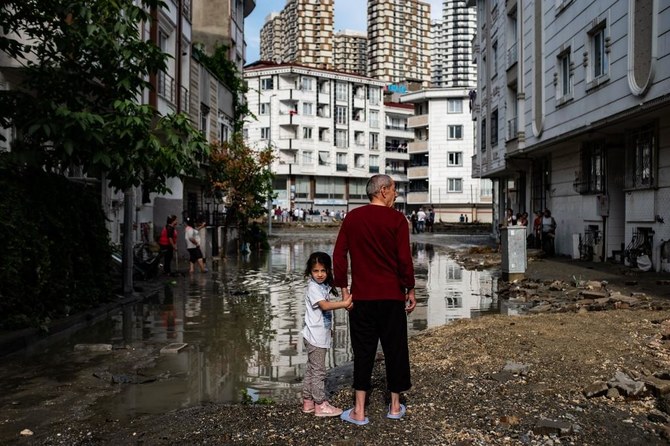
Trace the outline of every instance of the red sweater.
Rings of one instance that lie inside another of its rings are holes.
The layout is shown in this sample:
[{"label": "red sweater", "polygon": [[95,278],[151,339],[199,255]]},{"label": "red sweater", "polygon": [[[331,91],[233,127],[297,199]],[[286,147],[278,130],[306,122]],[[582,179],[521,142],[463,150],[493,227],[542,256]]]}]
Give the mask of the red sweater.
[{"label": "red sweater", "polygon": [[350,290],[354,300],[405,300],[405,294],[408,289],[415,288],[414,271],[409,241],[409,225],[403,214],[391,208],[375,205],[367,205],[348,212],[339,232],[333,254],[335,286],[341,288],[348,287],[348,253],[351,261],[352,278]]}]

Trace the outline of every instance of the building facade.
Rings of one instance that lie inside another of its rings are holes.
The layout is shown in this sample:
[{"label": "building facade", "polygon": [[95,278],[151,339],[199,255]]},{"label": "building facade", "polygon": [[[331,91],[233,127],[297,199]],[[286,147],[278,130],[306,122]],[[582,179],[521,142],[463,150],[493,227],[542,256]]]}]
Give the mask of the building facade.
[{"label": "building facade", "polygon": [[409,158],[407,204],[408,211],[432,207],[436,214],[436,221],[458,222],[461,215],[468,217],[468,221],[491,222],[492,186],[488,179],[472,178],[472,158],[474,139],[473,121],[468,111],[469,91],[464,89],[449,88],[451,89],[430,89],[407,93],[400,98],[400,102],[414,105],[415,116],[408,118],[408,126],[414,133],[414,141],[409,143]]},{"label": "building facade", "polygon": [[178,3],[185,5],[192,5],[193,13],[193,42],[204,45],[204,52],[211,54],[216,45],[226,45],[229,51],[228,58],[235,63],[240,71],[246,62],[246,44],[244,34],[244,20],[255,8],[256,0],[209,0],[205,1],[179,0]]},{"label": "building facade", "polygon": [[401,83],[409,80],[421,82],[426,88],[429,84],[430,80],[430,4],[416,0],[408,0],[401,2],[394,0],[368,0],[368,76],[390,83]]},{"label": "building facade", "polygon": [[476,33],[477,19],[476,8],[468,7],[466,0],[445,0],[443,3],[442,20],[434,21],[431,26],[432,39],[431,56],[431,86],[439,88],[455,87],[460,88],[475,88],[477,81],[477,66],[472,59],[472,46],[474,37]]},{"label": "building facade", "polygon": [[333,69],[333,39],[334,5],[333,0],[287,0],[286,5],[278,16],[272,14],[267,17],[260,36],[261,59],[277,62],[295,63],[327,69]]},{"label": "building facade", "polygon": [[[247,101],[250,109],[258,119],[245,123],[245,138],[252,146],[263,147],[270,145],[275,149],[276,159],[272,167],[275,178],[274,191],[276,195],[274,206],[283,209],[299,208],[316,211],[348,211],[369,202],[365,190],[366,183],[373,174],[386,173],[387,154],[384,150],[386,109],[383,100],[384,82],[357,75],[313,68],[294,64],[275,64],[261,62],[246,66],[244,76],[249,86]],[[395,204],[400,208],[404,206],[402,195]]]},{"label": "building facade", "polygon": [[283,50],[283,22],[280,14],[276,12],[273,12],[266,17],[265,22],[260,32],[260,60],[269,61],[280,63],[281,61]]},{"label": "building facade", "polygon": [[661,1],[569,1],[523,3],[518,1],[498,2],[472,0],[468,4],[477,7],[479,32],[475,44],[478,67],[478,87],[473,103],[473,117],[478,123],[474,173],[496,180],[496,214],[501,215],[504,208],[529,212],[549,208],[557,222],[556,251],[560,254],[597,260],[614,259],[634,266],[642,255],[647,255],[656,271],[667,267],[668,247],[665,243],[670,237],[666,211],[670,196],[670,50],[663,42],[670,29],[670,8]]},{"label": "building facade", "polygon": [[357,74],[365,77],[367,73],[367,37],[366,33],[352,30],[343,30],[334,34],[334,70],[339,71]]}]

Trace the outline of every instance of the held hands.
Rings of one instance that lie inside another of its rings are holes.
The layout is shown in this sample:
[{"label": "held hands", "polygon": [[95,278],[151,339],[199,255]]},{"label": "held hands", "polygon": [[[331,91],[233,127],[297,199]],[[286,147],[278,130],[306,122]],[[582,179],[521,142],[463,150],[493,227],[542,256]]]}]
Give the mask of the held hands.
[{"label": "held hands", "polygon": [[344,308],[348,311],[350,311],[353,307],[353,303],[352,296],[350,293],[345,299],[343,296],[343,304],[345,304],[345,306]]},{"label": "held hands", "polygon": [[415,291],[416,290],[412,289],[406,293],[406,313],[408,314],[412,312],[415,308],[417,303],[416,300],[415,295]]}]

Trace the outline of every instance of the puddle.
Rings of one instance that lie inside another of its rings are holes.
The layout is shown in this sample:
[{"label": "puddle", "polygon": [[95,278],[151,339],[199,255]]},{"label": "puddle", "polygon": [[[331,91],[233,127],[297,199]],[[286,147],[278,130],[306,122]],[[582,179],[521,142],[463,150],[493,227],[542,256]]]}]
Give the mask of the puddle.
[{"label": "puddle", "polygon": [[[240,401],[243,393],[255,400],[265,398],[283,402],[298,401],[306,356],[301,334],[304,314],[304,261],[313,250],[332,252],[333,241],[306,241],[278,243],[269,253],[227,259],[209,274],[178,278],[142,302],[131,306],[41,354],[41,365],[30,365],[34,358],[23,358],[22,374],[38,375],[48,373],[44,363],[55,367],[58,362],[68,361],[71,366],[81,354],[72,352],[76,342],[111,343],[116,347],[131,346],[156,352],[147,364],[136,364],[137,370],[125,370],[126,374],[141,372],[143,376],[156,377],[155,382],[118,385],[116,394],[96,400],[96,411],[106,418],[124,420],[140,414],[155,413],[212,402],[234,403]],[[465,271],[439,247],[431,244],[413,243],[417,289],[417,308],[409,317],[409,335],[459,319],[500,312],[496,296],[497,280],[489,271]],[[333,348],[328,351],[327,368],[334,368],[348,364],[352,359],[346,311],[335,311]],[[173,343],[185,343],[189,346],[177,354],[157,355],[160,348]],[[7,398],[12,398],[9,383],[18,380],[5,368],[0,375]],[[453,243],[467,243],[467,239],[455,238]]]}]

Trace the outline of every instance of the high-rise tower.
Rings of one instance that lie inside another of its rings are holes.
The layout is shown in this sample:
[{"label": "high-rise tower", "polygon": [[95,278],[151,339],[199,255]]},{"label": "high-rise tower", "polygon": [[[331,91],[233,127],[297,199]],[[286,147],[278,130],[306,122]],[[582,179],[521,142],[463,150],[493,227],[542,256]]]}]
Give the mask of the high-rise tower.
[{"label": "high-rise tower", "polygon": [[431,87],[452,87],[475,88],[477,81],[476,63],[473,63],[472,41],[476,32],[477,15],[475,8],[467,7],[465,0],[443,0],[442,20],[433,22],[432,26],[431,71]]},{"label": "high-rise tower", "polygon": [[284,8],[278,16],[273,14],[269,15],[261,31],[261,58],[278,62],[290,62],[322,68],[333,69],[333,29],[334,5],[333,0],[288,0]]},{"label": "high-rise tower", "polygon": [[368,75],[372,77],[390,82],[419,81],[427,87],[430,79],[430,4],[416,0],[368,0]]},{"label": "high-rise tower", "polygon": [[348,30],[343,30],[334,34],[334,68],[339,71],[353,73],[365,76],[367,73],[367,36],[364,32]]}]

